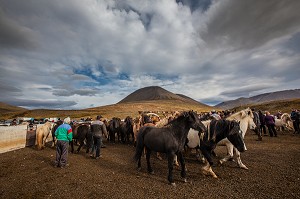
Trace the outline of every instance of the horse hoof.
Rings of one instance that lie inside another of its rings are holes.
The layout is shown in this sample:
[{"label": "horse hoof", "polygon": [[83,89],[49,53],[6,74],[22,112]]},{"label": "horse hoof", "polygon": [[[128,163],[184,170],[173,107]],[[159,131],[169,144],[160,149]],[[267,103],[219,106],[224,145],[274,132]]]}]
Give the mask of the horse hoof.
[{"label": "horse hoof", "polygon": [[153,175],[154,173],[154,171],[149,171],[149,173]]},{"label": "horse hoof", "polygon": [[169,184],[172,185],[170,186],[176,187],[176,186],[175,182]]},{"label": "horse hoof", "polygon": [[239,167],[246,170],[248,170],[248,168],[244,165],[243,165]]},{"label": "horse hoof", "polygon": [[185,183],[187,183],[188,182],[186,178],[184,178],[183,181]]},{"label": "horse hoof", "polygon": [[141,171],[141,167],[139,167],[138,166],[137,171]]}]

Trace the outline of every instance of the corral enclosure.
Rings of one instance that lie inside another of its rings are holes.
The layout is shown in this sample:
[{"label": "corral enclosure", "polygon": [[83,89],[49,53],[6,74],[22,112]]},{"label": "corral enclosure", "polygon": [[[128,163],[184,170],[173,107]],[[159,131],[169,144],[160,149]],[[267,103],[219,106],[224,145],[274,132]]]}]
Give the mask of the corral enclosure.
[{"label": "corral enclosure", "polygon": [[[62,197],[83,198],[206,198],[300,198],[300,135],[294,135],[290,132],[280,132],[278,138],[264,137],[262,142],[256,141],[257,137],[252,131],[248,131],[245,138],[248,151],[241,154],[243,162],[248,166],[249,170],[240,170],[235,162],[228,162],[223,166],[217,166],[212,168],[220,178],[216,179],[202,175],[200,168],[204,165],[197,161],[194,154],[186,155],[188,183],[182,183],[179,169],[174,170],[175,187],[168,185],[167,176],[167,159],[160,161],[153,156],[151,160],[155,171],[153,175],[147,173],[145,159],[142,159],[142,170],[138,172],[135,164],[132,160],[135,150],[133,146],[121,144],[107,144],[107,148],[102,149],[103,158],[98,160],[90,159],[83,150],[78,154],[69,154],[69,161],[70,165],[67,169],[54,168],[53,163],[55,156],[55,149],[48,146],[43,150],[39,151],[34,147],[29,147],[0,154],[1,167],[0,198],[58,198]],[[216,151],[220,158],[226,155],[225,147],[219,146]]]}]

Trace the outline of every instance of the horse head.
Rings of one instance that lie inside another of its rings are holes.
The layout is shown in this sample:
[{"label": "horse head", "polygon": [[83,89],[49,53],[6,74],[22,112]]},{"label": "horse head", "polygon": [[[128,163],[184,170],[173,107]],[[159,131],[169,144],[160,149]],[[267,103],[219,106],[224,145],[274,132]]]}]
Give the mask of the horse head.
[{"label": "horse head", "polygon": [[121,122],[120,118],[118,118],[114,117],[113,119],[112,117],[112,125],[114,129],[118,129],[120,126],[120,122]]},{"label": "horse head", "polygon": [[246,148],[242,134],[242,132],[240,128],[240,122],[233,120],[234,121],[230,121],[229,128],[229,134],[227,136],[228,140],[239,150],[237,151],[243,152],[247,149]]},{"label": "horse head", "polygon": [[244,137],[246,133],[248,128],[253,130],[254,129],[256,128],[256,123],[255,125],[253,118],[254,120],[254,115],[251,109],[249,107],[246,109],[242,110],[227,117],[228,120],[235,120],[240,122],[240,128],[242,132],[243,137]]},{"label": "horse head", "polygon": [[191,128],[198,131],[203,133],[207,131],[207,129],[204,125],[200,120],[197,114],[193,111],[188,111],[190,112],[184,112],[182,113],[184,117],[188,118],[189,123],[190,121],[191,127]]}]

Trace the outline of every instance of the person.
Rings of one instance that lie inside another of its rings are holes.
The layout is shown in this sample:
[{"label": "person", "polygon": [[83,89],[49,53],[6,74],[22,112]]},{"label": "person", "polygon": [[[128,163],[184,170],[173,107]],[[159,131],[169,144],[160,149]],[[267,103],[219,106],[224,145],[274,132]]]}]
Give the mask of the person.
[{"label": "person", "polygon": [[299,128],[300,118],[300,114],[298,110],[294,109],[293,109],[290,115],[293,122],[294,129],[294,131],[295,129],[294,134],[298,133],[299,135],[300,131]]},{"label": "person", "polygon": [[98,159],[103,156],[100,156],[100,151],[102,139],[102,134],[104,134],[107,138],[108,136],[108,135],[105,124],[101,121],[100,122],[101,116],[97,116],[95,121],[91,122],[91,130],[93,137],[93,141],[95,149],[95,156],[94,156],[93,151],[91,157],[93,157],[96,159]]},{"label": "person", "polygon": [[274,116],[271,115],[270,112],[266,111],[265,122],[269,132],[269,133],[272,138],[273,136],[277,137],[277,132],[275,128],[275,120]]},{"label": "person", "polygon": [[71,121],[70,118],[71,117],[68,117],[64,119],[63,124],[60,125],[55,131],[55,136],[57,140],[56,145],[56,154],[55,167],[59,167],[63,168],[67,166],[68,166],[68,150],[69,142],[71,142],[73,137],[73,134],[71,126],[69,125]]},{"label": "person", "polygon": [[265,122],[265,116],[260,109],[258,112],[260,123],[260,131],[262,135],[262,133],[266,136],[267,135],[266,131]]},{"label": "person", "polygon": [[260,127],[260,122],[259,115],[256,111],[255,113],[255,109],[253,108],[252,107],[252,112],[254,117],[253,120],[256,126],[255,130],[254,128],[255,133],[259,136],[258,137],[257,141],[262,141],[262,137]]},{"label": "person", "polygon": [[217,111],[213,110],[211,111],[211,115],[214,119],[219,120],[221,120],[221,118],[219,114],[215,112]]}]

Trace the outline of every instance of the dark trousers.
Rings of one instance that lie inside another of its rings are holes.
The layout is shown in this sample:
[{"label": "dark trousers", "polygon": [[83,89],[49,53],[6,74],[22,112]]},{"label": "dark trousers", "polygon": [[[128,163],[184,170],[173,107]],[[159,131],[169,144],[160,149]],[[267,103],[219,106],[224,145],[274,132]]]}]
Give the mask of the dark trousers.
[{"label": "dark trousers", "polygon": [[293,120],[293,124],[295,132],[293,133],[300,133],[299,128],[299,121],[297,120]]},{"label": "dark trousers", "polygon": [[277,132],[275,128],[275,125],[273,124],[269,125],[267,125],[270,136],[273,137],[273,135],[277,136]]},{"label": "dark trousers", "polygon": [[55,165],[60,166],[66,166],[68,157],[68,150],[69,142],[67,141],[57,140],[56,147],[56,156]]},{"label": "dark trousers", "polygon": [[101,140],[101,137],[93,137],[94,141],[94,145],[96,153],[96,158],[100,156],[101,142],[102,138]]},{"label": "dark trousers", "polygon": [[261,123],[260,128],[261,134],[262,132],[265,136],[267,133],[266,134],[266,129],[265,125],[262,125]]}]

